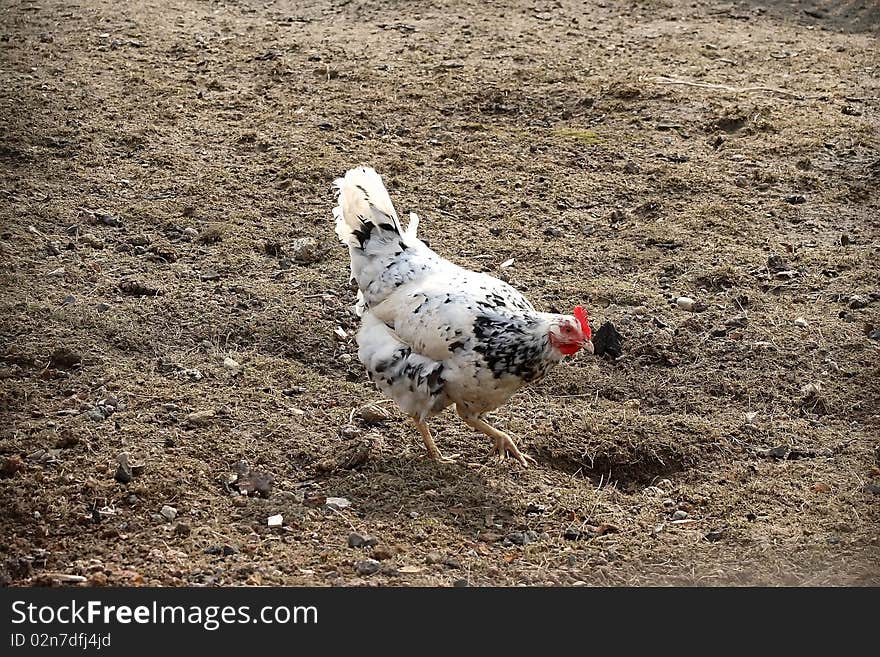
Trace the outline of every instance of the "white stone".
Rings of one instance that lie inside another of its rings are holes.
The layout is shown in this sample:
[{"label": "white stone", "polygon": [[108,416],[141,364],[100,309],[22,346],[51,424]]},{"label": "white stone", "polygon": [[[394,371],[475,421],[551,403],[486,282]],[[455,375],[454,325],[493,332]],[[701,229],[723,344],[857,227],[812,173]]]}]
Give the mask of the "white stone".
[{"label": "white stone", "polygon": [[676,299],[676,303],[678,306],[680,308],[687,311],[692,311],[695,304],[695,300],[685,296],[683,296]]}]

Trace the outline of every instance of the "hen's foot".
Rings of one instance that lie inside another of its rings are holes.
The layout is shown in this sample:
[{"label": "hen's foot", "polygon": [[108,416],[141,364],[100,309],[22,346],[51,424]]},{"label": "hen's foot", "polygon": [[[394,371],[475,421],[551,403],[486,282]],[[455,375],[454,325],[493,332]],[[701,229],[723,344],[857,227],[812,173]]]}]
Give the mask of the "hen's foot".
[{"label": "hen's foot", "polygon": [[514,458],[524,467],[528,467],[529,464],[537,465],[537,461],[532,457],[521,452],[511,438],[507,435],[503,433],[495,437],[495,445],[490,451],[490,456],[497,455],[499,462],[503,462],[509,455]]},{"label": "hen's foot", "polygon": [[427,450],[430,459],[437,463],[455,463],[457,458],[461,455],[457,454],[446,456],[441,454],[434,441],[427,424],[414,418],[413,421],[421,434]]},{"label": "hen's foot", "polygon": [[428,455],[431,460],[437,463],[442,464],[449,464],[456,463],[460,456],[460,454],[454,454],[445,456],[438,451],[436,451],[433,453],[429,452]]},{"label": "hen's foot", "polygon": [[490,437],[494,439],[495,443],[493,448],[490,454],[497,454],[499,462],[505,460],[509,455],[516,459],[523,467],[528,467],[529,463],[537,465],[537,461],[533,458],[520,452],[513,440],[508,434],[493,427],[483,420],[478,417],[469,416],[459,410],[459,414],[466,424]]}]

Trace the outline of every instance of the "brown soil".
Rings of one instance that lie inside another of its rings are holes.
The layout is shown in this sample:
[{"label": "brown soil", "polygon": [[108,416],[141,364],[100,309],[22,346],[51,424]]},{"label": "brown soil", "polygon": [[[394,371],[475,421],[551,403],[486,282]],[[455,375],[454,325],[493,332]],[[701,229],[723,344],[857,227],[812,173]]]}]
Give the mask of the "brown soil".
[{"label": "brown soil", "polygon": [[[474,584],[880,584],[878,436],[880,432],[880,326],[880,161],[877,2],[785,2],[441,2],[220,2],[11,0],[1,18],[2,322],[0,329],[0,582],[21,585],[59,582],[58,573],[83,576],[92,584]],[[612,320],[627,339],[619,362],[579,356],[493,414],[538,461],[538,467],[495,466],[485,458],[489,445],[448,412],[433,422],[442,451],[462,453],[462,464],[441,467],[427,461],[417,434],[398,414],[370,427],[353,409],[380,398],[355,359],[347,255],[332,238],[330,181],[361,161],[382,172],[400,212],[417,211],[432,248],[468,267],[502,273],[544,310],[586,304],[597,325]],[[241,496],[227,481],[240,460],[275,478],[267,498]],[[291,244],[303,236],[317,239],[318,262],[295,262]],[[124,450],[137,467],[129,484],[115,482],[116,458]],[[352,530],[378,538],[376,547],[348,548]],[[383,556],[381,572],[358,575],[355,562]],[[688,313],[674,303],[683,294],[707,306]],[[324,496],[346,497],[350,508],[327,510]],[[178,510],[172,523],[158,514],[165,504]],[[267,517],[282,513],[283,528],[267,528]]]}]

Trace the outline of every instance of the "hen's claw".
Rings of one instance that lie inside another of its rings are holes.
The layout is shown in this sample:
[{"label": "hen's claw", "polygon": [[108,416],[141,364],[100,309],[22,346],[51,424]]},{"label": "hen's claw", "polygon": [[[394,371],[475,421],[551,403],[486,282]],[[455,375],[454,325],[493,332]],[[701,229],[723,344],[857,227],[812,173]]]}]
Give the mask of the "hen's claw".
[{"label": "hen's claw", "polygon": [[426,422],[414,418],[413,421],[421,434],[427,450],[429,458],[435,462],[441,464],[446,464],[455,463],[457,458],[459,458],[460,454],[455,454],[448,456],[443,456],[437,448]]},{"label": "hen's claw", "polygon": [[529,463],[537,465],[537,461],[533,458],[520,452],[513,440],[508,434],[493,427],[483,420],[478,417],[474,417],[459,409],[457,409],[464,422],[475,429],[494,439],[494,446],[489,455],[498,453],[499,461],[503,461],[509,454],[519,462],[522,466],[527,468]]},{"label": "hen's claw", "polygon": [[460,456],[460,454],[454,454],[445,456],[438,451],[435,453],[429,453],[429,458],[433,461],[439,464],[452,464],[456,463]]},{"label": "hen's claw", "polygon": [[532,457],[521,452],[511,438],[505,434],[495,436],[495,444],[490,451],[490,456],[497,454],[499,462],[503,462],[507,457],[508,453],[519,462],[522,466],[527,468],[529,463],[537,466],[537,461]]}]

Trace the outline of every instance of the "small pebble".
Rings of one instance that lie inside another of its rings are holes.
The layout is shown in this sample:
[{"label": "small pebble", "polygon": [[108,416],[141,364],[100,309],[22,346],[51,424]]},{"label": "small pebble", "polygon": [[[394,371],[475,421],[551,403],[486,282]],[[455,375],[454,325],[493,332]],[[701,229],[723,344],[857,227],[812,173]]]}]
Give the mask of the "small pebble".
[{"label": "small pebble", "polygon": [[84,234],[80,239],[85,243],[91,247],[95,249],[104,249],[104,244],[103,240],[92,234]]},{"label": "small pebble", "polygon": [[341,497],[327,497],[325,501],[325,505],[331,509],[342,510],[347,508],[351,506],[351,502],[347,498]]},{"label": "small pebble", "polygon": [[724,533],[724,529],[714,529],[710,531],[705,535],[706,540],[710,542],[715,542],[720,541],[723,537]]},{"label": "small pebble", "polygon": [[195,368],[190,368],[188,369],[184,369],[179,372],[179,375],[185,377],[189,378],[195,381],[200,381],[203,377],[201,371]]},{"label": "small pebble", "polygon": [[381,563],[374,559],[366,559],[355,562],[355,571],[360,575],[370,575],[379,571],[381,567]]},{"label": "small pebble", "polygon": [[120,219],[116,216],[108,213],[99,211],[95,213],[95,216],[104,224],[108,226],[115,227],[121,227],[122,223]]},{"label": "small pebble", "polygon": [[370,403],[358,409],[358,416],[365,422],[369,424],[377,424],[385,421],[391,419],[392,413],[384,407],[377,404]]},{"label": "small pebble", "polygon": [[681,310],[690,311],[694,310],[695,301],[688,297],[683,296],[676,299],[676,303]]},{"label": "small pebble", "polygon": [[688,519],[689,515],[686,511],[680,510],[676,510],[672,516],[672,521],[678,521]]},{"label": "small pebble", "polygon": [[129,483],[133,477],[132,469],[129,463],[129,456],[128,452],[120,452],[116,458],[118,464],[116,472],[114,477],[116,481],[125,484]]},{"label": "small pebble", "polygon": [[785,458],[789,451],[789,447],[786,445],[779,445],[781,446],[774,447],[767,450],[768,455],[774,458]]},{"label": "small pebble", "polygon": [[321,259],[322,254],[315,239],[310,237],[303,237],[294,240],[289,247],[288,252],[294,261],[301,264],[311,264],[317,262]]},{"label": "small pebble", "polygon": [[97,307],[98,312],[102,312],[102,313],[107,311],[111,308],[110,304],[109,304],[105,302],[101,302]]},{"label": "small pebble", "polygon": [[371,547],[378,544],[378,539],[368,535],[363,535],[356,533],[351,533],[348,538],[348,546],[354,548]]},{"label": "small pebble", "polygon": [[281,527],[283,524],[283,517],[281,514],[277,514],[268,517],[267,522],[267,527]]},{"label": "small pebble", "polygon": [[160,511],[160,515],[164,518],[169,522],[172,522],[176,517],[178,512],[176,508],[168,505],[164,505]]},{"label": "small pebble", "polygon": [[442,554],[436,551],[432,551],[427,554],[426,559],[427,564],[438,564],[443,562],[444,558]]},{"label": "small pebble", "polygon": [[230,357],[225,357],[223,361],[223,366],[224,368],[233,372],[237,372],[240,370],[241,366],[237,361]]},{"label": "small pebble", "polygon": [[210,410],[196,411],[187,416],[188,423],[194,426],[204,426],[210,424],[215,417],[215,410]]},{"label": "small pebble", "polygon": [[582,532],[574,528],[569,527],[565,531],[562,537],[566,540],[579,540],[582,536]]},{"label": "small pebble", "polygon": [[198,231],[191,227],[187,227],[182,231],[182,235],[191,240],[196,239],[199,235]]},{"label": "small pebble", "polygon": [[808,327],[808,323],[806,319],[802,317],[799,317],[794,320],[794,324],[799,327],[804,328]]}]

